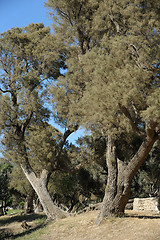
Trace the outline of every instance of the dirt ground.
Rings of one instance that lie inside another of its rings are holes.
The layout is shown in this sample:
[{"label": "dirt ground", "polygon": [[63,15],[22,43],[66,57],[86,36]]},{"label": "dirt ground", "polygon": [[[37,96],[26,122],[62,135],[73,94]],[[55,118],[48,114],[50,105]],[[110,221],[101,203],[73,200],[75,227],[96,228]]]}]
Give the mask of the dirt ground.
[{"label": "dirt ground", "polygon": [[126,217],[122,218],[116,218],[108,219],[103,221],[100,226],[95,225],[95,221],[97,216],[97,212],[91,212],[82,214],[75,217],[71,217],[66,219],[60,220],[50,225],[48,229],[48,233],[43,235],[39,239],[43,240],[47,239],[48,240],[54,240],[52,239],[59,240],[160,240],[160,215],[151,213],[139,213],[128,211]]},{"label": "dirt ground", "polygon": [[[51,222],[44,228],[42,232],[33,235],[31,234],[17,239],[40,240],[99,240],[160,240],[160,214],[156,213],[150,213],[127,211],[125,217],[121,218],[113,218],[104,220],[98,227],[95,223],[98,211],[93,211],[91,212],[85,213],[75,216],[69,217],[65,219],[60,219],[55,222]],[[14,223],[12,222],[11,226],[7,225],[8,229],[15,227]],[[20,223],[17,223],[17,231],[22,230],[18,229]],[[34,222],[30,222],[31,225],[34,225]]]}]

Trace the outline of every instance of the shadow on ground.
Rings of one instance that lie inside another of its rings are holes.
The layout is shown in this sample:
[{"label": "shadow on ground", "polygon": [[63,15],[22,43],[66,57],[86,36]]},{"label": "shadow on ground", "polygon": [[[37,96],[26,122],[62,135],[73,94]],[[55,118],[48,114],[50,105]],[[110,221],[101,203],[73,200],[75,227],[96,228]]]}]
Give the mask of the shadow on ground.
[{"label": "shadow on ground", "polygon": [[145,215],[141,214],[142,215],[135,214],[126,214],[125,217],[133,218],[146,219],[160,219],[160,215],[156,214],[157,215],[149,214],[146,215],[144,214]]},{"label": "shadow on ground", "polygon": [[[1,228],[0,231],[0,240],[11,239],[15,239],[19,237],[22,237],[31,233],[37,230],[46,226],[46,222],[44,222],[36,226],[31,228],[28,230],[24,230],[23,232],[19,233],[14,233],[9,227],[7,228]],[[6,225],[16,222],[21,222],[25,220],[30,222],[35,220],[38,219],[46,218],[45,215],[41,214],[31,214],[27,215],[18,215],[9,217],[5,219],[0,219],[0,226]]]},{"label": "shadow on ground", "polygon": [[2,228],[4,229],[0,229],[0,240],[5,240],[5,239],[10,237],[14,234],[13,233],[9,228]]},{"label": "shadow on ground", "polygon": [[2,226],[6,224],[10,224],[14,222],[21,222],[25,220],[28,221],[33,221],[37,219],[40,219],[45,218],[45,215],[41,214],[28,214],[26,215],[19,215],[9,216],[8,214],[8,218],[4,219],[6,218],[1,219],[0,217],[0,226]]}]

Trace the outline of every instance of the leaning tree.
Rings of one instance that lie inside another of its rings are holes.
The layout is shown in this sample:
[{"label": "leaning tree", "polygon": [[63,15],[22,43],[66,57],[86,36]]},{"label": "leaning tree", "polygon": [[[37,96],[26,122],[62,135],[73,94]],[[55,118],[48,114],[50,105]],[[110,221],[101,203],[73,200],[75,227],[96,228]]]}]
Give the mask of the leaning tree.
[{"label": "leaning tree", "polygon": [[[61,216],[65,216],[66,213],[54,205],[47,188],[48,181],[51,174],[59,166],[64,145],[68,136],[75,130],[77,126],[72,128],[67,128],[56,144],[56,152],[54,144],[51,155],[47,159],[47,155],[44,148],[44,159],[45,164],[43,169],[37,173],[31,163],[30,159],[35,159],[35,156],[29,156],[31,152],[27,140],[30,135],[31,127],[36,126],[43,125],[46,134],[53,135],[48,131],[49,127],[46,123],[42,123],[49,120],[50,112],[47,108],[48,94],[48,88],[54,81],[57,77],[61,75],[61,71],[64,67],[65,52],[60,41],[58,41],[50,33],[50,29],[42,24],[31,24],[24,28],[14,28],[5,32],[0,35],[0,119],[0,123],[1,133],[3,137],[3,142],[6,147],[11,153],[11,158],[17,160],[21,167],[25,175],[31,184],[38,196],[45,212],[48,217],[54,219]],[[37,163],[39,157],[37,151]],[[32,128],[32,133],[35,129],[36,127]],[[51,129],[55,132],[56,130]],[[54,138],[52,141],[55,142]]]},{"label": "leaning tree", "polygon": [[[160,115],[159,106],[160,102],[159,77],[160,72],[159,67],[160,52],[159,49],[159,19],[160,3],[156,1],[141,1],[137,0],[129,1],[124,1],[101,0],[97,1],[69,0],[71,1],[48,0],[47,5],[53,18],[56,23],[54,29],[58,36],[68,48],[69,54],[66,62],[68,66],[68,71],[64,77],[59,78],[58,87],[58,96],[53,88],[59,109],[63,106],[70,106],[69,111],[71,120],[76,120],[91,129],[95,128],[99,128],[106,139],[107,144],[106,155],[106,163],[108,167],[108,176],[104,199],[97,223],[100,223],[104,217],[123,214],[125,206],[130,196],[131,182],[137,171],[146,158],[159,137],[160,127]],[[117,146],[122,137],[128,139],[131,134],[139,136],[142,140],[136,153],[129,155],[127,161],[118,155]]]}]

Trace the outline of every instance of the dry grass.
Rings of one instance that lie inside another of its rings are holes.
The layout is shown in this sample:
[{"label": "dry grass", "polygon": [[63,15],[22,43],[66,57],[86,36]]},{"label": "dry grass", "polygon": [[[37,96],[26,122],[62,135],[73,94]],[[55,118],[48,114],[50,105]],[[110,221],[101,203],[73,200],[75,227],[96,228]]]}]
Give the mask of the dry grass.
[{"label": "dry grass", "polygon": [[[23,236],[21,239],[26,235],[32,232],[33,231],[35,231],[43,226],[43,222],[47,219],[46,218],[44,214],[39,214],[21,215],[16,214],[12,215],[0,216],[0,240],[11,239],[16,239],[20,236]],[[26,220],[31,229],[27,230],[23,229],[21,225],[24,220]]]},{"label": "dry grass", "polygon": [[[115,218],[107,219],[102,222],[100,226],[96,226],[95,222],[98,212],[93,210],[92,212],[86,213],[81,214],[74,217],[69,217],[65,219],[60,219],[55,222],[51,222],[45,227],[35,231],[33,233],[27,234],[28,232],[22,236],[18,238],[13,238],[19,240],[80,240],[160,240],[160,214],[153,213],[149,213],[128,211],[126,213],[126,217],[120,218]],[[25,230],[20,229],[20,222],[13,222],[9,224],[4,226],[15,232],[23,231]],[[30,223],[28,218],[28,223],[35,227],[35,221],[30,221]]]},{"label": "dry grass", "polygon": [[95,221],[97,216],[97,212],[93,212],[85,213],[75,217],[70,217],[66,219],[59,220],[56,222],[49,225],[47,234],[42,235],[39,239],[43,240],[47,239],[48,240],[54,239],[57,240],[160,240],[160,216],[152,214],[139,214],[128,212],[127,215],[129,216],[122,218],[114,218],[108,219],[103,221],[100,226],[95,225]]}]

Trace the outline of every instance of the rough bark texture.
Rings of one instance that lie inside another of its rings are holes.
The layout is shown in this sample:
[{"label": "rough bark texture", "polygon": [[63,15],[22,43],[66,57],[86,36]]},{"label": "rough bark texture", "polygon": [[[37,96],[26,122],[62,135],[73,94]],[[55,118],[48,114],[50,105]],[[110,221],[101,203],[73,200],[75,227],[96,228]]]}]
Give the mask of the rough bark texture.
[{"label": "rough bark texture", "polygon": [[[32,115],[32,113],[28,119],[27,119],[25,123],[20,126],[16,124],[14,129],[15,133],[15,140],[17,141],[18,153],[20,155],[21,159],[21,167],[25,175],[29,181],[33,188],[35,192],[36,192],[41,203],[44,211],[47,216],[48,219],[53,219],[62,218],[68,216],[69,214],[56,206],[53,202],[48,191],[47,185],[48,183],[49,177],[53,170],[54,169],[50,168],[50,171],[43,169],[43,170],[40,177],[37,177],[29,162],[27,151],[25,144],[24,136],[25,130],[30,121]],[[71,130],[69,129],[65,132],[63,137],[59,145],[58,153],[56,157],[57,162],[57,166],[59,164],[62,151],[64,145],[68,136],[78,128],[78,126],[73,126],[75,127]]]},{"label": "rough bark texture", "polygon": [[19,142],[19,154],[21,155],[22,159],[21,164],[20,164],[23,171],[25,175],[29,181],[37,195],[43,207],[44,211],[47,216],[48,219],[53,219],[62,218],[68,216],[68,213],[55,206],[51,198],[47,188],[48,180],[48,179],[50,172],[45,169],[43,169],[41,174],[40,177],[37,177],[29,162],[28,158],[27,153],[26,147],[22,139]]},{"label": "rough bark texture", "polygon": [[28,163],[24,162],[22,164],[21,162],[21,167],[24,173],[34,189],[38,196],[43,207],[44,211],[47,216],[48,219],[50,219],[54,220],[58,218],[63,218],[69,215],[68,214],[68,213],[60,209],[56,206],[54,204],[51,198],[47,188],[47,184],[48,172],[47,170],[43,170],[41,175],[40,178],[36,177],[35,173],[34,172]]},{"label": "rough bark texture", "polygon": [[153,146],[153,145],[158,138],[158,137],[155,133],[155,135],[151,137],[147,136],[142,143],[139,149],[135,155],[128,164],[129,165],[126,165],[116,157],[116,148],[114,142],[114,140],[109,137],[108,136],[107,143],[107,149],[106,160],[108,168],[108,176],[107,185],[105,190],[105,194],[100,212],[97,219],[97,224],[100,224],[104,217],[117,216],[123,215],[125,207],[128,201],[130,196],[131,184],[133,178],[140,167],[148,155],[151,150]]}]

